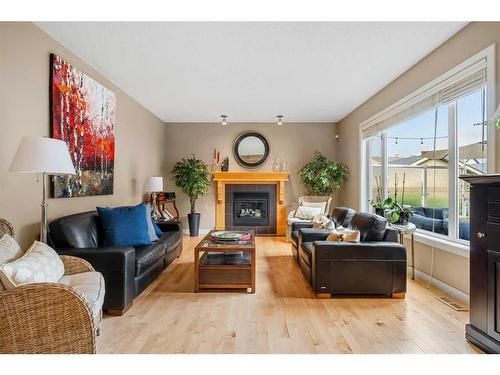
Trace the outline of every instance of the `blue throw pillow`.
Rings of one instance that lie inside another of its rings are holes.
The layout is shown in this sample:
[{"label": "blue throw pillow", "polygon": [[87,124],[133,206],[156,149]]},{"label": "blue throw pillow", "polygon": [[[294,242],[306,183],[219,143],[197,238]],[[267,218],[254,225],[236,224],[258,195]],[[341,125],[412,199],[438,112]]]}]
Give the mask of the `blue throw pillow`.
[{"label": "blue throw pillow", "polygon": [[113,208],[106,208],[96,207],[101,220],[104,237],[103,242],[103,246],[134,246],[151,245],[151,240],[148,233],[148,225],[146,219],[146,206],[142,203],[136,206],[129,206]]},{"label": "blue throw pillow", "polygon": [[163,233],[156,223],[153,221],[152,221],[155,234],[156,234],[156,236],[160,237]]}]

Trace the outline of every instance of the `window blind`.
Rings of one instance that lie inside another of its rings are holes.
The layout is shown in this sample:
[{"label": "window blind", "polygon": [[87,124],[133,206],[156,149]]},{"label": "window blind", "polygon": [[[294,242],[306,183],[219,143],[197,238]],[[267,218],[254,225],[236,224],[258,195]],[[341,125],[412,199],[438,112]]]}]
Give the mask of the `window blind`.
[{"label": "window blind", "polygon": [[461,97],[483,88],[486,86],[486,59],[482,59],[443,81],[436,84],[425,91],[392,106],[361,127],[363,138],[368,138],[401,122],[416,116],[441,104],[446,104],[456,100]]}]

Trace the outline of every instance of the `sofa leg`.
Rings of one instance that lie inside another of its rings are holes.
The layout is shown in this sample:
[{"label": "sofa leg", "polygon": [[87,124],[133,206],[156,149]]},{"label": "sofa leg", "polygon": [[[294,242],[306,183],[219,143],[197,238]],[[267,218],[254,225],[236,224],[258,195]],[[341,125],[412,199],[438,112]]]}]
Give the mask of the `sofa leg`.
[{"label": "sofa leg", "polygon": [[116,316],[121,316],[125,314],[130,308],[132,306],[132,302],[123,309],[109,309],[105,310],[106,314]]},{"label": "sofa leg", "polygon": [[316,293],[316,297],[319,299],[330,299],[332,295],[329,293]]},{"label": "sofa leg", "polygon": [[391,296],[392,299],[405,299],[405,297],[406,293],[402,292],[404,293],[393,293]]}]

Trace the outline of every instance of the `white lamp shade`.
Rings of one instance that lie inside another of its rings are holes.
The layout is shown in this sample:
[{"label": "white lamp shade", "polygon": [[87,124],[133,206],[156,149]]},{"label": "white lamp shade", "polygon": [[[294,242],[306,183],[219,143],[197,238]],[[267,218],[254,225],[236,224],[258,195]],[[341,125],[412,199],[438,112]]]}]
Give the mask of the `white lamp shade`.
[{"label": "white lamp shade", "polygon": [[35,137],[23,137],[19,145],[9,170],[10,172],[25,173],[46,173],[51,175],[76,174],[66,143],[64,141],[51,138]]},{"label": "white lamp shade", "polygon": [[150,177],[146,179],[145,186],[145,191],[148,192],[162,192],[163,190],[163,177]]}]

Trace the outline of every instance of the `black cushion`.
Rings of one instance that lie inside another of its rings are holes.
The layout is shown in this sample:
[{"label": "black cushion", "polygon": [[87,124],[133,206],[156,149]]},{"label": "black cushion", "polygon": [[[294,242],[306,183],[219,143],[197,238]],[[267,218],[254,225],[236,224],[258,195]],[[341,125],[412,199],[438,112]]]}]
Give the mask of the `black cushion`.
[{"label": "black cushion", "polygon": [[99,240],[99,218],[96,211],[91,211],[62,217],[53,221],[49,225],[51,246],[58,248],[98,248],[101,243]]},{"label": "black cushion", "polygon": [[335,225],[335,227],[341,226],[346,228],[349,226],[352,219],[356,211],[350,208],[344,207],[335,207],[332,213],[332,219]]},{"label": "black cushion", "polygon": [[181,235],[182,235],[180,231],[173,231],[169,232],[164,232],[160,237],[159,242],[163,243],[166,247],[167,252],[168,251],[173,251],[181,240]]},{"label": "black cushion", "polygon": [[300,253],[303,260],[310,266],[311,266],[312,262],[312,256],[313,242],[306,242],[301,244],[301,248]]},{"label": "black cushion", "polygon": [[144,272],[153,265],[160,259],[165,256],[166,247],[165,242],[161,241],[157,241],[150,245],[136,247],[136,257],[135,261],[136,265],[136,276],[137,276]]},{"label": "black cushion", "polygon": [[387,225],[387,220],[380,216],[373,214],[365,212],[359,212],[354,215],[349,225],[349,229],[356,230],[360,231],[360,242],[369,241],[383,241],[385,236],[385,229]]}]

